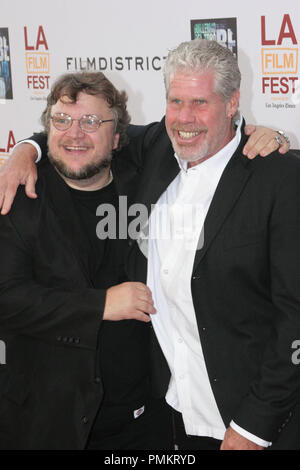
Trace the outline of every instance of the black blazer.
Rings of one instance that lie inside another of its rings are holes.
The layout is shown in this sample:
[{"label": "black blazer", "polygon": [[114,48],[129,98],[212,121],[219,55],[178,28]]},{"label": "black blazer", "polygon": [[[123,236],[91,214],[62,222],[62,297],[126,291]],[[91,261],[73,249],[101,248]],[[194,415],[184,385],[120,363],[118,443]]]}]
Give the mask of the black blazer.
[{"label": "black blazer", "polygon": [[[204,226],[204,247],[196,252],[191,283],[198,328],[211,385],[219,409],[226,426],[233,420],[242,427],[265,440],[274,442],[273,448],[300,448],[300,415],[299,411],[300,389],[300,366],[292,364],[292,344],[300,335],[300,160],[292,154],[283,157],[276,152],[266,158],[247,159],[241,152],[247,138],[243,135],[240,145],[228,164],[221,178],[209,209]],[[179,171],[163,122],[151,128],[152,140],[148,151],[144,156],[144,165],[140,177],[136,200],[151,208]],[[145,242],[142,247],[139,240],[132,244],[128,260],[128,272],[131,279],[145,281],[147,263]],[[166,392],[169,380],[169,372],[160,360],[156,384],[159,395]],[[153,336],[153,351],[159,356],[157,341]]]},{"label": "black blazer", "polygon": [[[6,343],[6,365],[0,365],[0,449],[84,449],[86,444],[91,428],[103,396],[103,389],[99,369],[98,339],[105,302],[106,291],[94,288],[87,263],[86,238],[67,187],[47,160],[40,165],[37,186],[38,200],[27,199],[22,186],[18,191],[12,210],[8,215],[0,218],[0,339]],[[114,182],[120,195],[126,194],[133,185],[138,166],[130,161],[130,152],[115,158],[113,166]],[[136,322],[141,330],[147,328],[146,338],[150,332],[146,323]]]}]

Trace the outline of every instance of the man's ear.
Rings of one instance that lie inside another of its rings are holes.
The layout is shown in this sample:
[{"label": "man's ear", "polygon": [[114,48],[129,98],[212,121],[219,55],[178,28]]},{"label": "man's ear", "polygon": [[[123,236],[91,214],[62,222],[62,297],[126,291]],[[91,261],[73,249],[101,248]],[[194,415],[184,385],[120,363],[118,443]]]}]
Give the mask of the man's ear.
[{"label": "man's ear", "polygon": [[227,104],[227,110],[226,108],[227,113],[227,117],[231,117],[235,115],[238,110],[239,106],[240,92],[239,90],[236,90],[233,94],[229,100]]},{"label": "man's ear", "polygon": [[118,146],[120,137],[120,135],[121,134],[117,133],[114,135],[113,142],[113,150],[116,150]]}]

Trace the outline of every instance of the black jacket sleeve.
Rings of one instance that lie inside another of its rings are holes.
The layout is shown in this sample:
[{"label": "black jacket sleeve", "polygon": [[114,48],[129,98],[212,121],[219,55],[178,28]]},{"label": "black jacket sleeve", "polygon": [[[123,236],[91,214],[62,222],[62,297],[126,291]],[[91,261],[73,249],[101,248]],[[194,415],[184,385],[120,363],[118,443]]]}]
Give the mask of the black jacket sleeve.
[{"label": "black jacket sleeve", "polygon": [[[55,239],[56,228],[50,219],[53,228],[51,233],[42,240],[43,235],[40,222],[41,214],[45,212],[45,208],[40,206],[40,200],[33,201],[26,198],[23,187],[18,192],[15,205],[9,215],[0,217],[0,336],[13,335],[30,336],[55,343],[64,341],[66,346],[84,348],[95,350],[97,346],[97,336],[101,324],[105,303],[106,291],[88,286],[84,279],[74,273],[76,265],[73,260],[72,253],[66,253],[66,246]],[[61,258],[67,254],[68,266],[62,268]],[[53,250],[53,258],[50,264],[46,259]]]}]

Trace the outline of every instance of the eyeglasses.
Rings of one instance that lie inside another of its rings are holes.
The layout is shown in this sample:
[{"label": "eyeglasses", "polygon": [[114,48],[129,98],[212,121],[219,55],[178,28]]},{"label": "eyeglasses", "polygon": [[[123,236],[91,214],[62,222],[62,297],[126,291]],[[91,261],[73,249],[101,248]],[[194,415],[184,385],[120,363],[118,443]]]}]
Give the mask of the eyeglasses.
[{"label": "eyeglasses", "polygon": [[103,122],[113,122],[115,119],[110,119],[104,120],[100,119],[95,115],[84,115],[79,119],[73,119],[70,115],[63,113],[56,113],[50,117],[52,121],[54,126],[57,130],[64,131],[68,130],[72,125],[74,121],[78,121],[80,126],[81,130],[88,133],[92,133],[96,131],[100,126]]}]

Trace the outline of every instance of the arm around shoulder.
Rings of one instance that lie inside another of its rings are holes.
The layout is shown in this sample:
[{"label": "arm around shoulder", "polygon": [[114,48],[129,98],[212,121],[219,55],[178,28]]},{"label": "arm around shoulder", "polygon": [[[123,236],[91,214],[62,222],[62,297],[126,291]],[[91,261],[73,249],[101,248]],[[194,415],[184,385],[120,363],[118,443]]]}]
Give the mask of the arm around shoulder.
[{"label": "arm around shoulder", "polygon": [[[37,171],[35,162],[37,157],[37,152],[36,147],[27,142],[24,142],[17,145],[13,150],[12,154],[0,168],[0,202],[1,214],[4,215],[10,211],[17,189],[19,185],[25,185],[25,189],[26,195],[30,198],[36,198],[35,185],[37,178]],[[42,137],[42,140],[46,138],[45,133]]]}]

